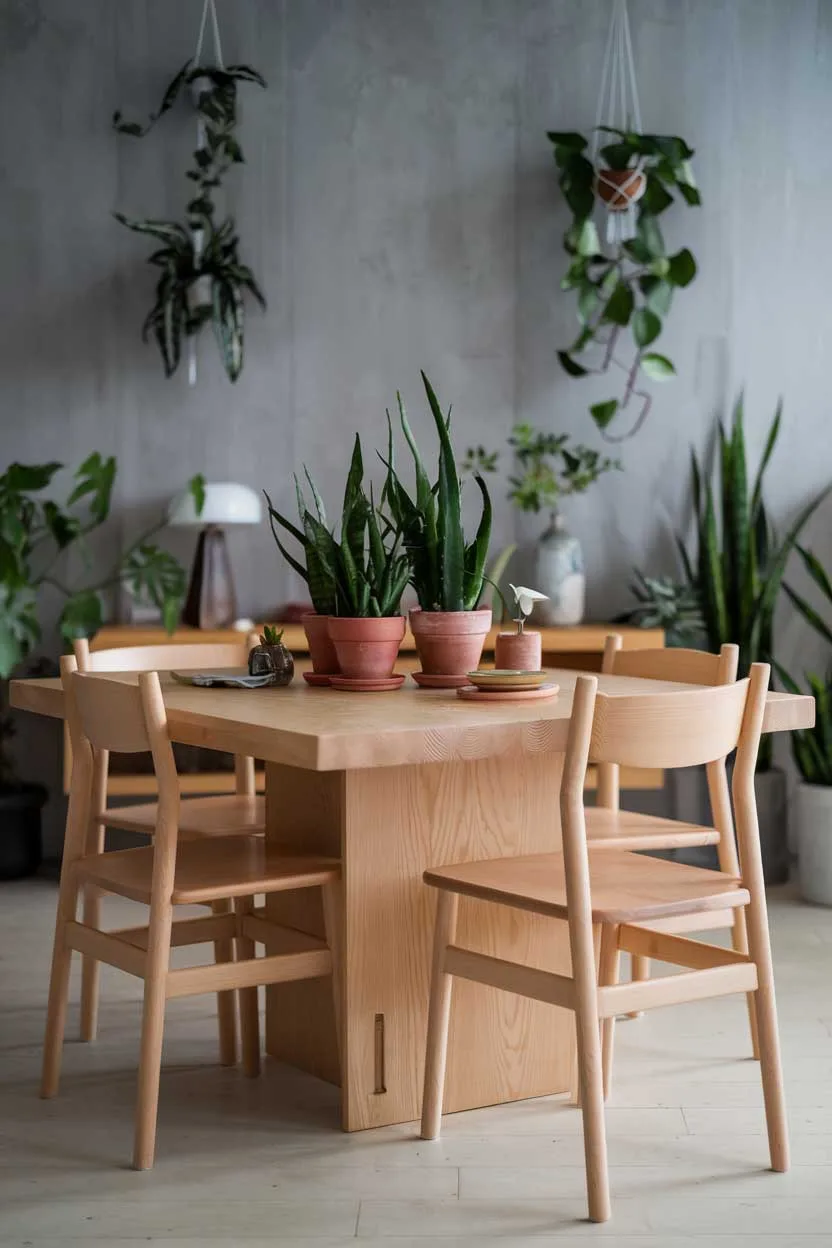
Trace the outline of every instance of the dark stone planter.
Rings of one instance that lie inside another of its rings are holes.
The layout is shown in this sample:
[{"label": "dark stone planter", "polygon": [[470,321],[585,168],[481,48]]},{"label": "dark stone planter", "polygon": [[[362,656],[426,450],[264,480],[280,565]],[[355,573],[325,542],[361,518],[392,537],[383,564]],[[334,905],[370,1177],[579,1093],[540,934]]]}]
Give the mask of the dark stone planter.
[{"label": "dark stone planter", "polygon": [[39,785],[22,785],[7,789],[0,789],[0,880],[10,880],[23,878],[32,874],[39,868],[42,859],[41,812],[47,798],[47,791]]}]

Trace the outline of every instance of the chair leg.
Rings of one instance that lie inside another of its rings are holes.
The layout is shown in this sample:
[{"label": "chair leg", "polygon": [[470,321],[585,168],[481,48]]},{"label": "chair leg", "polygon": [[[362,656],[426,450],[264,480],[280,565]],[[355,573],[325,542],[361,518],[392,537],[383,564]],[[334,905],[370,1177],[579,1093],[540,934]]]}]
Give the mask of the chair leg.
[{"label": "chair leg", "polygon": [[[249,1077],[259,1076],[261,1059],[260,1052],[259,999],[257,987],[238,989],[240,1020],[242,1064],[243,1073]],[[241,934],[242,919],[254,909],[254,900],[251,896],[235,899],[234,907],[238,920],[238,933],[235,939],[237,960],[242,962],[256,958],[256,946],[254,940]]]},{"label": "chair leg", "polygon": [[170,946],[173,908],[169,900],[159,904],[156,914],[151,916],[146,965],[134,1142],[133,1169],[146,1170],[151,1169],[154,1161],[166,994],[166,983],[170,962]]},{"label": "chair leg", "polygon": [[49,990],[40,1093],[41,1097],[47,1099],[54,1097],[58,1093],[67,1010],[72,951],[65,942],[65,921],[61,918],[60,909],[56,922]]},{"label": "chair leg", "polygon": [[579,926],[576,922],[571,936],[578,1051],[589,1217],[592,1222],[606,1222],[611,1216],[604,1114],[603,1075],[594,951],[589,942],[581,939]]},{"label": "chair leg", "polygon": [[[748,940],[745,908],[737,908],[734,912],[734,921],[732,927],[732,945],[735,950],[742,953],[748,953]],[[760,1046],[758,1032],[755,993],[746,994],[753,1058],[760,1061]]]},{"label": "chair leg", "polygon": [[452,976],[446,973],[443,968],[445,950],[455,937],[459,898],[457,894],[439,890],[434,935],[431,988],[428,1018],[421,1132],[422,1139],[437,1139],[440,1132],[445,1077],[452,988]]},{"label": "chair leg", "polygon": [[[611,924],[605,924],[602,929],[600,961],[598,980],[599,986],[610,986],[618,983],[619,973],[620,952],[618,946],[618,926]],[[615,1018],[611,1017],[601,1021],[601,1039],[604,1100],[608,1099],[611,1089],[614,1041]]]},{"label": "chair leg", "polygon": [[[649,958],[639,955],[632,955],[631,960],[631,982],[638,982],[644,981],[650,979],[650,962]],[[634,1011],[627,1014],[627,1018],[636,1019],[643,1016],[643,1011]]]},{"label": "chair leg", "polygon": [[754,999],[760,1054],[760,1061],[771,1163],[773,1171],[784,1172],[789,1168],[789,1144],[773,974],[769,934],[764,901],[756,906],[753,892],[747,918],[749,953],[757,967],[758,987],[753,995]]},{"label": "chair leg", "polygon": [[343,952],[344,944],[342,883],[339,879],[323,885],[322,892],[325,931],[325,937],[332,957],[332,985],[336,1035],[336,1040],[339,1062],[343,1063],[344,1051],[342,1028],[343,1020]]},{"label": "chair leg", "polygon": [[[236,1001],[234,989],[217,993],[217,1006],[220,1062],[224,1066],[235,1066],[237,1059],[237,1036]],[[213,942],[216,964],[234,962],[234,942],[232,937]],[[226,899],[218,899],[211,903],[212,912],[216,915],[226,915],[232,912],[231,902]]]},{"label": "chair leg", "polygon": [[[95,1041],[97,1034],[99,997],[100,965],[96,959],[85,953],[82,957],[80,1015],[80,1038],[82,1042]],[[106,809],[106,799],[109,755],[107,751],[99,750],[94,753],[93,776],[93,785],[91,797],[91,808],[93,815],[88,832],[85,853],[90,854],[101,854],[105,852],[106,838],[106,829],[104,824],[98,822],[95,816]],[[83,905],[83,921],[86,925],[101,930],[101,890],[89,883],[84,890]]]}]

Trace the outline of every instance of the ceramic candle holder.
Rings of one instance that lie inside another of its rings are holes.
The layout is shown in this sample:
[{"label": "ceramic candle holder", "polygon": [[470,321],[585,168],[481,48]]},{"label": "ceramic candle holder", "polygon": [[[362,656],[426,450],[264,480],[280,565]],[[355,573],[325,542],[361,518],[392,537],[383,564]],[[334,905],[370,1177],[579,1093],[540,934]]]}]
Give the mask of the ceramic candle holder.
[{"label": "ceramic candle holder", "polygon": [[503,633],[498,634],[495,644],[495,668],[503,670],[526,671],[540,671],[542,662],[542,652],[541,633],[534,631],[525,631],[521,632]]}]

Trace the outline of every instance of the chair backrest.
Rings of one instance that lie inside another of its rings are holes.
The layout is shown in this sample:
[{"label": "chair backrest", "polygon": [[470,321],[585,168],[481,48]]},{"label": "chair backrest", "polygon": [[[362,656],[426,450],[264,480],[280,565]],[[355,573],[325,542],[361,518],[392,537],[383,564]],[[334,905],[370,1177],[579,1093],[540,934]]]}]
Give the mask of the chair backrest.
[{"label": "chair backrest", "polygon": [[770,675],[768,664],[752,664],[750,677],[727,686],[639,695],[599,695],[596,676],[577,677],[561,789],[561,809],[564,859],[571,938],[574,926],[591,927],[590,880],[583,793],[588,763],[596,757],[623,764],[636,761],[667,768],[688,766],[718,758],[736,746],[737,751],[733,782],[743,879],[762,888],[762,869],[754,789],[754,776]]},{"label": "chair backrest", "polygon": [[86,638],[74,640],[73,648],[80,672],[107,672],[193,670],[219,668],[246,667],[250,649],[258,643],[257,633],[241,635],[240,642],[167,644],[111,648],[103,650],[91,650]]},{"label": "chair backrest", "polygon": [[65,704],[65,716],[69,731],[73,757],[70,799],[78,801],[93,814],[98,799],[96,789],[103,797],[109,753],[151,752],[158,788],[157,836],[163,830],[166,851],[175,852],[179,804],[179,784],[159,677],[156,672],[139,673],[136,683],[78,671],[74,656],[66,655],[61,658],[61,675]]},{"label": "chair backrest", "polygon": [[[620,634],[609,634],[606,639],[602,663],[602,674],[634,677],[708,686],[730,684],[736,680],[740,648],[732,644],[724,644],[718,655],[705,651],[677,648],[622,650],[623,639]],[[723,760],[720,777],[718,765],[709,769],[709,785],[714,816],[722,832],[733,834],[733,826],[730,822],[730,802],[726,810],[722,795],[727,785]],[[620,799],[619,770],[616,764],[602,763],[598,769],[598,805],[610,809],[618,809]]]},{"label": "chair backrest", "polygon": [[704,651],[672,647],[666,648],[623,650],[621,634],[610,634],[606,638],[601,670],[604,674],[628,676],[710,686],[731,683],[736,679],[740,648],[731,644],[722,645],[719,655]]},{"label": "chair backrest", "polygon": [[[83,638],[74,640],[73,648],[79,672],[145,672],[203,670],[247,667],[249,650],[259,642],[256,631],[242,636],[239,642],[221,643],[175,643],[129,647],[120,647],[91,651],[87,639]],[[255,792],[255,770],[253,757],[237,756],[235,760],[235,792],[242,796],[253,796]],[[106,792],[106,774],[103,787]]]}]

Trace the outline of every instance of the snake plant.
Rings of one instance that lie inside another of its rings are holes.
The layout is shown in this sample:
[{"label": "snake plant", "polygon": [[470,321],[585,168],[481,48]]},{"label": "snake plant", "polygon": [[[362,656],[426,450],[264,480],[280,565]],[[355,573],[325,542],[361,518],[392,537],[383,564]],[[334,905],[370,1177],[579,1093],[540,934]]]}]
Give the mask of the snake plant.
[{"label": "snake plant", "polygon": [[[697,533],[697,550],[692,558],[680,540],[678,544],[688,580],[699,592],[708,647],[715,654],[725,642],[739,646],[739,676],[746,676],[753,662],[772,662],[773,617],[787,562],[806,523],[832,487],[819,492],[801,511],[783,538],[778,537],[769,519],[763,499],[763,480],[780,432],[783,404],[778,404],[750,491],[745,441],[743,401],[741,396],[734,407],[732,427],[728,430],[718,422],[718,469],[713,483],[706,478],[696,454],[692,453],[691,471]],[[764,738],[757,768],[765,771],[771,764],[771,740]]]},{"label": "snake plant", "polygon": [[[308,507],[300,484],[296,478],[298,509],[302,527],[298,528],[278,512],[266,493],[271,526],[275,542],[286,560],[307,583],[315,610],[320,614],[354,618],[392,616],[400,614],[401,598],[410,577],[409,563],[402,545],[402,534],[385,518],[379,515],[372,499],[367,497],[363,485],[364,466],[360,438],[356,436],[343,502],[339,539],[329,526],[322,498],[310,474],[304,470],[312,496],[314,511]],[[305,556],[305,565],[285,548],[278,531],[278,525],[300,544]]]},{"label": "snake plant", "polygon": [[422,372],[422,379],[439,440],[438,479],[431,483],[408,420],[401,396],[397,394],[400,425],[414,461],[416,482],[415,497],[405,489],[395,469],[392,424],[388,411],[388,438],[387,475],[382,499],[394,528],[402,534],[410,566],[410,580],[422,609],[428,611],[469,611],[477,608],[485,582],[485,569],[491,532],[492,506],[486,483],[477,471],[473,475],[482,496],[482,512],[476,535],[470,543],[466,543],[462,521],[461,487],[450,437],[450,412],[445,416],[427,376]]},{"label": "snake plant", "polygon": [[[825,678],[809,672],[805,673],[805,678],[816,704],[816,718],[814,728],[792,732],[791,740],[794,759],[804,782],[811,785],[832,786],[832,664],[829,664]],[[812,629],[828,644],[832,647],[832,624],[786,583],[784,589],[789,598]],[[832,581],[820,562],[811,552],[798,545],[796,549],[811,579],[821,592],[829,608],[832,609]],[[779,662],[776,667],[780,679],[787,692],[801,693],[797,684]]]}]

